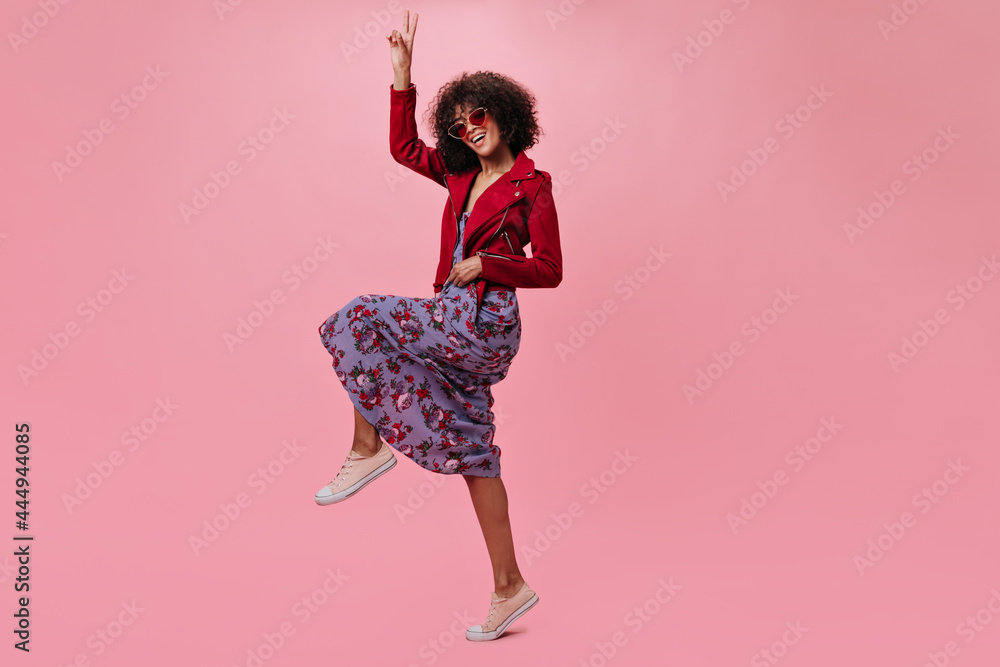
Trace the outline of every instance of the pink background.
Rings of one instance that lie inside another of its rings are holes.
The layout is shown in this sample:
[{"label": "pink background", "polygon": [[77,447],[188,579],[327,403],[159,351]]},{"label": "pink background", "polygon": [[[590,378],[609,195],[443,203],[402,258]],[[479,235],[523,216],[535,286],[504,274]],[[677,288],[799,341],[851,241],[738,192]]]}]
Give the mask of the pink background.
[{"label": "pink background", "polygon": [[[196,665],[312,664],[447,665],[555,664],[574,665],[995,665],[1000,649],[1000,491],[996,434],[1000,284],[989,261],[1000,249],[995,193],[999,164],[997,7],[985,2],[545,2],[421,2],[413,65],[421,137],[431,140],[422,116],[438,87],[463,70],[492,69],[511,75],[537,93],[543,138],[528,154],[555,178],[566,278],[556,290],[519,290],[524,340],[508,377],[495,389],[499,444],[520,566],[541,602],[498,642],[468,643],[463,628],[485,618],[493,583],[485,545],[464,483],[425,472],[408,460],[348,503],[319,508],[311,496],[337,472],[350,445],[353,412],[317,334],[318,324],[352,297],[366,292],[430,297],[445,190],[395,164],[387,148],[390,65],[384,35],[403,20],[394,3],[244,2],[220,16],[211,1],[125,3],[13,1],[2,9],[4,117],[0,262],[3,316],[4,540],[0,562],[5,664]],[[15,563],[14,424],[31,425],[31,652],[12,649]],[[230,160],[240,169],[188,223],[180,213]],[[282,301],[232,350],[224,337],[277,289]],[[52,168],[89,135],[101,140],[68,174]],[[189,541],[213,521],[223,528],[196,553]],[[240,144],[261,131],[268,143],[251,158]],[[850,236],[861,206],[880,214]],[[36,352],[49,355],[39,373],[21,378]],[[275,108],[295,116],[267,137]],[[287,273],[298,264],[312,271],[298,284]],[[337,246],[313,262],[319,238]],[[301,599],[322,600],[306,616]],[[135,426],[144,440],[121,439]],[[650,247],[671,255],[656,264]]]}]

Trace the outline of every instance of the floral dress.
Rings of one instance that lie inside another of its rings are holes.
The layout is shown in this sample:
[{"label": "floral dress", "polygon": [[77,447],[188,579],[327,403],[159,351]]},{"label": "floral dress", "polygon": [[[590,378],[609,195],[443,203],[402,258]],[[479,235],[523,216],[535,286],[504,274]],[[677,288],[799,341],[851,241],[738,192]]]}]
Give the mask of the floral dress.
[{"label": "floral dress", "polygon": [[[423,467],[437,473],[500,477],[500,449],[495,445],[491,386],[503,380],[519,347],[521,327],[516,293],[506,289],[485,292],[477,310],[476,295],[477,278],[461,288],[447,281],[440,292],[431,299],[369,294],[357,296],[328,318],[318,329],[322,342],[332,356],[336,374],[358,411],[373,425],[388,444]],[[452,265],[462,260],[466,212],[460,221]]]}]

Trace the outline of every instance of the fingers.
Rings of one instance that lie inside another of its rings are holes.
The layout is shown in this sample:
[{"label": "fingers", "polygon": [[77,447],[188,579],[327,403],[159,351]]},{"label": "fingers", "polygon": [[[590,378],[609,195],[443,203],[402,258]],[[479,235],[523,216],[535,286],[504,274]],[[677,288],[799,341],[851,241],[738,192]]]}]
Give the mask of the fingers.
[{"label": "fingers", "polygon": [[411,40],[415,32],[419,16],[419,13],[414,13],[412,24],[411,25],[409,9],[404,10],[403,25],[403,34]]}]

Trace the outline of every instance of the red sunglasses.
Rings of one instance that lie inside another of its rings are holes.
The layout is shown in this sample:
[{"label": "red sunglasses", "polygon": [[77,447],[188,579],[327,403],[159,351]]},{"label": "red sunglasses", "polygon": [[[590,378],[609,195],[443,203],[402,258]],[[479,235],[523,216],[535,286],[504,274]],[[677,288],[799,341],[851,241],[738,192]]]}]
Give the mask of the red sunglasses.
[{"label": "red sunglasses", "polygon": [[[468,123],[473,126],[480,127],[485,124],[487,108],[479,107],[474,110],[469,114]],[[467,122],[463,120],[458,120],[448,130],[449,135],[457,139],[462,139],[467,135],[468,131]]]}]

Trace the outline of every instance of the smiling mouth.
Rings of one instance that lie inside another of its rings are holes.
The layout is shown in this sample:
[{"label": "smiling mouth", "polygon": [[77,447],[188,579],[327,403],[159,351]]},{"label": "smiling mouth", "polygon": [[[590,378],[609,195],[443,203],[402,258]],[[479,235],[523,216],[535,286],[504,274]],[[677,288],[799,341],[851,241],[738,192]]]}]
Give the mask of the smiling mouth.
[{"label": "smiling mouth", "polygon": [[470,143],[477,144],[481,144],[485,137],[486,132],[483,132],[472,139],[471,138]]}]

